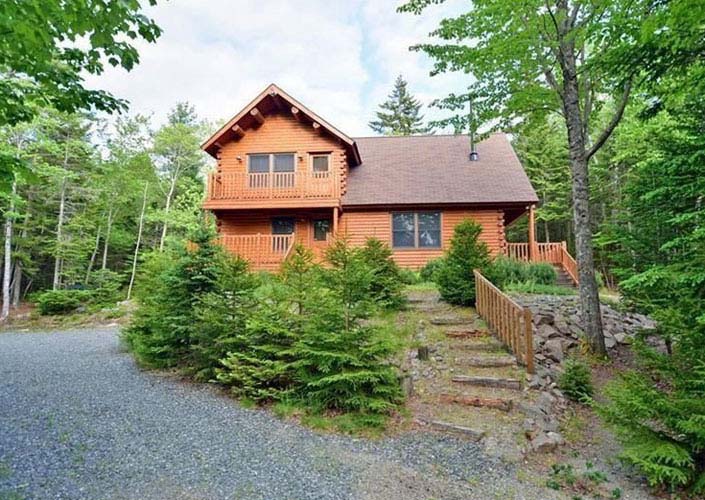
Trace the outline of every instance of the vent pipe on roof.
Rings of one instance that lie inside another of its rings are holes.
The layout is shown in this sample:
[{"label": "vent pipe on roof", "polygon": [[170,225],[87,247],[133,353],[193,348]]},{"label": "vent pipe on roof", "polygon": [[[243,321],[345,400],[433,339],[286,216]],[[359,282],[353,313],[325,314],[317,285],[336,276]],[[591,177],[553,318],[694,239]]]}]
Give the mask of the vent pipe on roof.
[{"label": "vent pipe on roof", "polygon": [[469,157],[470,161],[477,161],[479,157],[476,149],[475,138],[475,122],[473,112],[473,103],[471,98],[468,103],[468,122],[470,145],[470,152]]}]

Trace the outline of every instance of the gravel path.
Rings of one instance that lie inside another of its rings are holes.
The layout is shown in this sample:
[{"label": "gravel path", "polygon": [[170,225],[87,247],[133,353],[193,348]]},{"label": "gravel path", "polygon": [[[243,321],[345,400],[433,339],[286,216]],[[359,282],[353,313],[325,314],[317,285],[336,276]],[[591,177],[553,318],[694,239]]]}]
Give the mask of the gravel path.
[{"label": "gravel path", "polygon": [[484,454],[478,445],[458,438],[429,433],[413,432],[379,441],[369,441],[334,435],[322,435],[274,417],[265,411],[245,409],[216,389],[138,370],[129,354],[121,351],[116,329],[95,329],[48,333],[0,333],[0,499],[170,499],[324,499],[417,500],[436,499],[547,498],[546,492],[516,481],[514,468]]}]

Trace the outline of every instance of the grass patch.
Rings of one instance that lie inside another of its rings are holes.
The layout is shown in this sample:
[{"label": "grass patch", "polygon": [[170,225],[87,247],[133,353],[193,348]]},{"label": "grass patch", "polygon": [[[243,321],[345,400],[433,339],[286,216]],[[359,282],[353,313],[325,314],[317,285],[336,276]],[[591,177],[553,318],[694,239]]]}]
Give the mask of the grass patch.
[{"label": "grass patch", "polygon": [[438,289],[437,285],[433,282],[424,281],[426,282],[422,282],[406,285],[405,290],[408,291],[437,291]]}]

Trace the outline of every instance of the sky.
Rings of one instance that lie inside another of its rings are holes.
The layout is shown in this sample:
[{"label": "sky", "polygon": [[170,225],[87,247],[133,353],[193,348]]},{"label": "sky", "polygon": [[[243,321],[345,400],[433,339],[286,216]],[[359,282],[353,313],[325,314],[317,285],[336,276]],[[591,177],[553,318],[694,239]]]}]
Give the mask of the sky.
[{"label": "sky", "polygon": [[103,75],[87,77],[88,87],[103,89],[129,101],[131,113],[151,114],[156,126],[164,122],[169,110],[176,102],[187,101],[194,105],[199,116],[219,125],[234,115],[270,83],[275,83],[312,110],[350,136],[374,135],[367,125],[392,88],[395,78],[401,73],[408,82],[410,90],[423,104],[426,118],[440,118],[444,112],[426,107],[432,100],[466,88],[469,77],[463,74],[450,74],[431,77],[432,62],[425,55],[409,51],[409,46],[429,39],[428,35],[443,17],[454,15],[468,4],[467,0],[450,0],[445,4],[430,7],[422,16],[397,13],[398,0],[161,0],[157,6],[144,10],[165,31],[154,45],[139,41],[140,64],[130,72],[110,67]]}]

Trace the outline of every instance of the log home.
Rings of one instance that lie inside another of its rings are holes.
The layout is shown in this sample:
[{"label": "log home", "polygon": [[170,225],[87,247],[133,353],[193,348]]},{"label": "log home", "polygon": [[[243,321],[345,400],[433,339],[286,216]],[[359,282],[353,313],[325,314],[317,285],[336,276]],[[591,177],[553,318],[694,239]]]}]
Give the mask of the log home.
[{"label": "log home", "polygon": [[203,149],[217,160],[216,170],[209,175],[205,208],[215,213],[222,242],[226,247],[250,261],[255,269],[275,270],[286,257],[294,242],[299,242],[321,255],[334,235],[346,235],[353,244],[363,244],[368,237],[376,237],[392,246],[395,260],[402,266],[416,268],[441,255],[448,246],[455,226],[467,217],[482,225],[482,238],[493,254],[512,252],[515,256],[527,259],[541,253],[530,230],[530,243],[510,248],[505,241],[505,228],[528,211],[533,221],[533,207],[539,200],[505,134],[493,134],[472,148],[468,136],[438,135],[391,137],[349,137],[275,85],[270,85],[202,145]]}]

